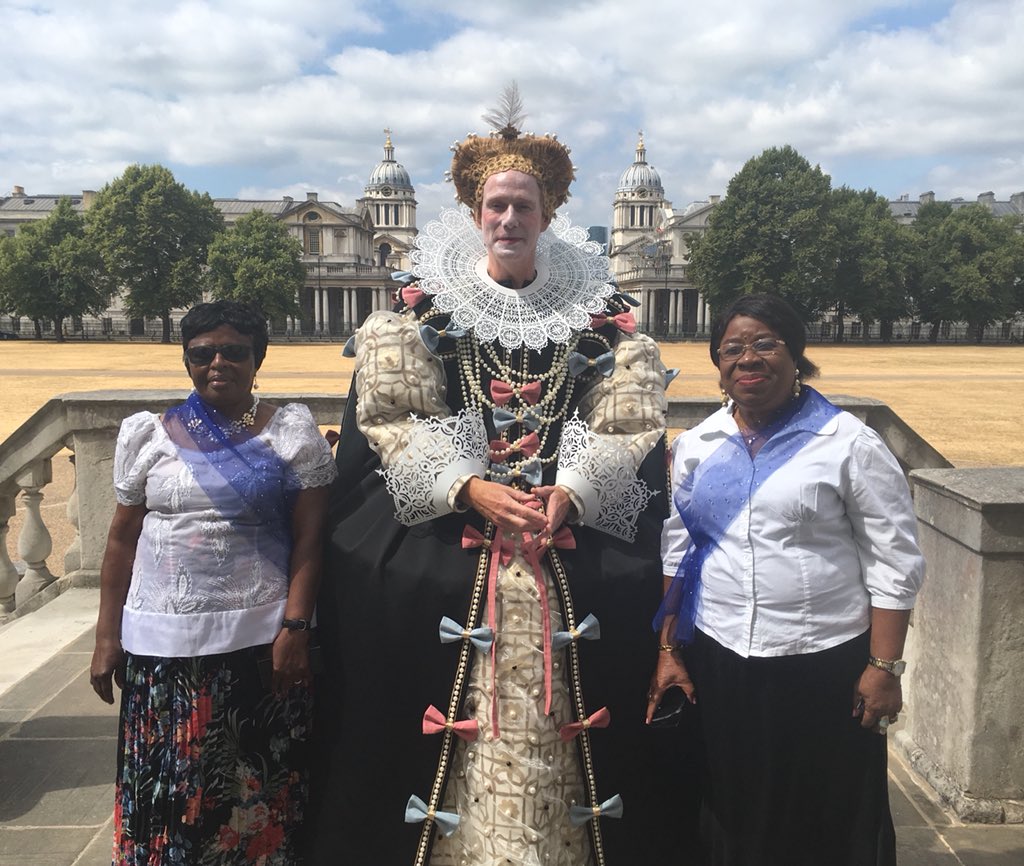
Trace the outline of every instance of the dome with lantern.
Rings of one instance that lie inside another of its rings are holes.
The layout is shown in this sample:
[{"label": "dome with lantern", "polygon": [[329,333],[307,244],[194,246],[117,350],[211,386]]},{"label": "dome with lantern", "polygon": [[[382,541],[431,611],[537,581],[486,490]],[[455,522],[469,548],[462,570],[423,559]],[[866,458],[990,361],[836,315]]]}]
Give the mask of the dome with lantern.
[{"label": "dome with lantern", "polygon": [[390,136],[390,130],[385,130],[387,136],[384,148],[384,158],[372,171],[365,189],[367,194],[376,193],[386,196],[396,192],[414,193],[414,191],[408,171],[394,159],[394,148]]},{"label": "dome with lantern", "polygon": [[647,163],[643,132],[640,131],[634,163],[622,173],[617,190],[617,196],[624,195],[641,198],[664,199],[664,190],[660,176],[656,169]]}]

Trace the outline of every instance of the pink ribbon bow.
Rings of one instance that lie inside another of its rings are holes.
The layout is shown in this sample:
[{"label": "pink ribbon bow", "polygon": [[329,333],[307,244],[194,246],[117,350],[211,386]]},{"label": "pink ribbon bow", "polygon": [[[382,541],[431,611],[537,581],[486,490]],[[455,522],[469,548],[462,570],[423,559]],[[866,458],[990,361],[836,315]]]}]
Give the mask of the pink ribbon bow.
[{"label": "pink ribbon bow", "polygon": [[568,743],[583,731],[592,727],[597,728],[607,728],[610,723],[610,713],[607,707],[603,707],[585,719],[581,721],[566,724],[560,727],[559,734],[563,742]]},{"label": "pink ribbon bow", "polygon": [[492,551],[496,548],[499,552],[499,558],[502,564],[507,566],[511,560],[514,549],[514,541],[506,539],[500,531],[496,533],[494,540],[490,540],[471,525],[467,525],[464,529],[461,544],[463,549],[469,549],[482,547]]},{"label": "pink ribbon bow", "polygon": [[422,730],[425,735],[435,734],[450,730],[461,739],[467,742],[474,742],[479,737],[479,726],[476,720],[448,721],[442,712],[433,705],[429,705],[422,719]]},{"label": "pink ribbon bow", "polygon": [[400,290],[404,303],[411,308],[419,304],[426,296],[424,292],[414,285],[407,285]]},{"label": "pink ribbon bow", "polygon": [[532,457],[540,447],[540,440],[536,432],[532,432],[512,443],[501,440],[493,440],[489,443],[490,457],[493,461],[503,462],[515,452],[521,453],[527,458]]},{"label": "pink ribbon bow", "polygon": [[[517,391],[512,385],[501,380],[492,379],[490,385],[491,396],[497,406],[505,406],[512,397],[516,395]],[[533,381],[518,388],[518,395],[522,401],[528,405],[535,405],[541,397],[541,382]]]},{"label": "pink ribbon bow", "polygon": [[599,328],[610,322],[623,332],[633,334],[637,328],[636,320],[632,312],[627,311],[610,317],[603,313],[593,316],[591,323],[592,328]]},{"label": "pink ribbon bow", "polygon": [[538,555],[550,548],[566,550],[576,550],[576,540],[569,526],[563,525],[552,536],[545,533],[536,535],[528,544],[524,541],[524,547],[529,547]]}]

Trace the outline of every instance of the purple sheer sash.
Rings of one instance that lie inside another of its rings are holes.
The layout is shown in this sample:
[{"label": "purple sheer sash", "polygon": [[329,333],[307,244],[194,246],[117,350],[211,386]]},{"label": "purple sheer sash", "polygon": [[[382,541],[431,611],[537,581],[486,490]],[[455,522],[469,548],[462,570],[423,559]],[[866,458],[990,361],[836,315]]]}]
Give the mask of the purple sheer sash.
[{"label": "purple sheer sash", "polygon": [[766,443],[752,460],[740,433],[727,438],[719,448],[686,477],[673,496],[673,500],[691,541],[654,619],[654,628],[659,631],[667,616],[677,616],[673,638],[684,644],[692,642],[700,594],[701,574],[705,561],[763,483],[802,449],[840,410],[812,388],[804,386],[801,394],[785,414],[765,429]]},{"label": "purple sheer sash", "polygon": [[283,573],[287,574],[291,550],[291,515],[298,484],[294,473],[272,448],[245,430],[232,430],[232,422],[212,406],[206,405],[194,391],[185,402],[169,409],[164,415],[163,424],[180,457],[192,470],[195,478],[209,498],[215,509],[222,514],[238,515],[237,519],[246,523],[258,524],[267,531],[261,537],[259,555],[267,559]]}]

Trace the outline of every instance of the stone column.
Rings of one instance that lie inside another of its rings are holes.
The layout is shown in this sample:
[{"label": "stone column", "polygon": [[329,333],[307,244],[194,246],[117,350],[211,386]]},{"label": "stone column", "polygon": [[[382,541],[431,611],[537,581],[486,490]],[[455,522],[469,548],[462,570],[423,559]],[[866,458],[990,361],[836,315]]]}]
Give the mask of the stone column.
[{"label": "stone column", "polygon": [[905,676],[906,723],[896,739],[915,767],[964,821],[1024,823],[1024,641],[1021,624],[1024,620],[1024,466],[986,469],[929,469],[912,472],[921,545],[928,564],[928,577],[917,603],[907,648],[908,670]]},{"label": "stone column", "polygon": [[322,331],[327,334],[331,334],[331,325],[330,304],[329,289],[322,289],[322,316],[323,326]]}]

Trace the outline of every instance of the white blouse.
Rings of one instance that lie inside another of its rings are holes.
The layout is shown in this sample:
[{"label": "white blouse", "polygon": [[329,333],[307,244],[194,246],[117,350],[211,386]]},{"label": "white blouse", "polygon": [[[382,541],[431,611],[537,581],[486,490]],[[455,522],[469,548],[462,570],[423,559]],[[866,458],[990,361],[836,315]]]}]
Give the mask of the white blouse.
[{"label": "white blouse", "polygon": [[[237,510],[219,511],[169,438],[159,415],[144,411],[123,420],[115,450],[114,485],[118,503],[130,506],[144,504],[147,508],[133,566],[131,582],[122,617],[122,646],[132,654],[167,657],[210,655],[272,642],[280,628],[288,592],[289,574],[262,553],[272,543],[268,528],[246,512],[239,499]],[[273,450],[291,470],[289,481],[297,489],[327,485],[337,476],[329,446],[305,404],[289,404],[277,410],[256,438]],[[228,483],[213,471],[214,483]]]},{"label": "white blouse", "polygon": [[[916,520],[907,483],[900,466],[875,432],[850,414],[843,411],[828,421],[793,458],[772,474],[752,496],[704,562],[695,626],[742,657],[804,654],[830,648],[863,633],[870,625],[870,608],[911,609],[924,577],[924,562],[917,543]],[[672,491],[738,429],[730,409],[723,408],[694,428],[681,434],[673,443]],[[674,576],[690,541],[674,501],[661,538],[664,574]]]}]

